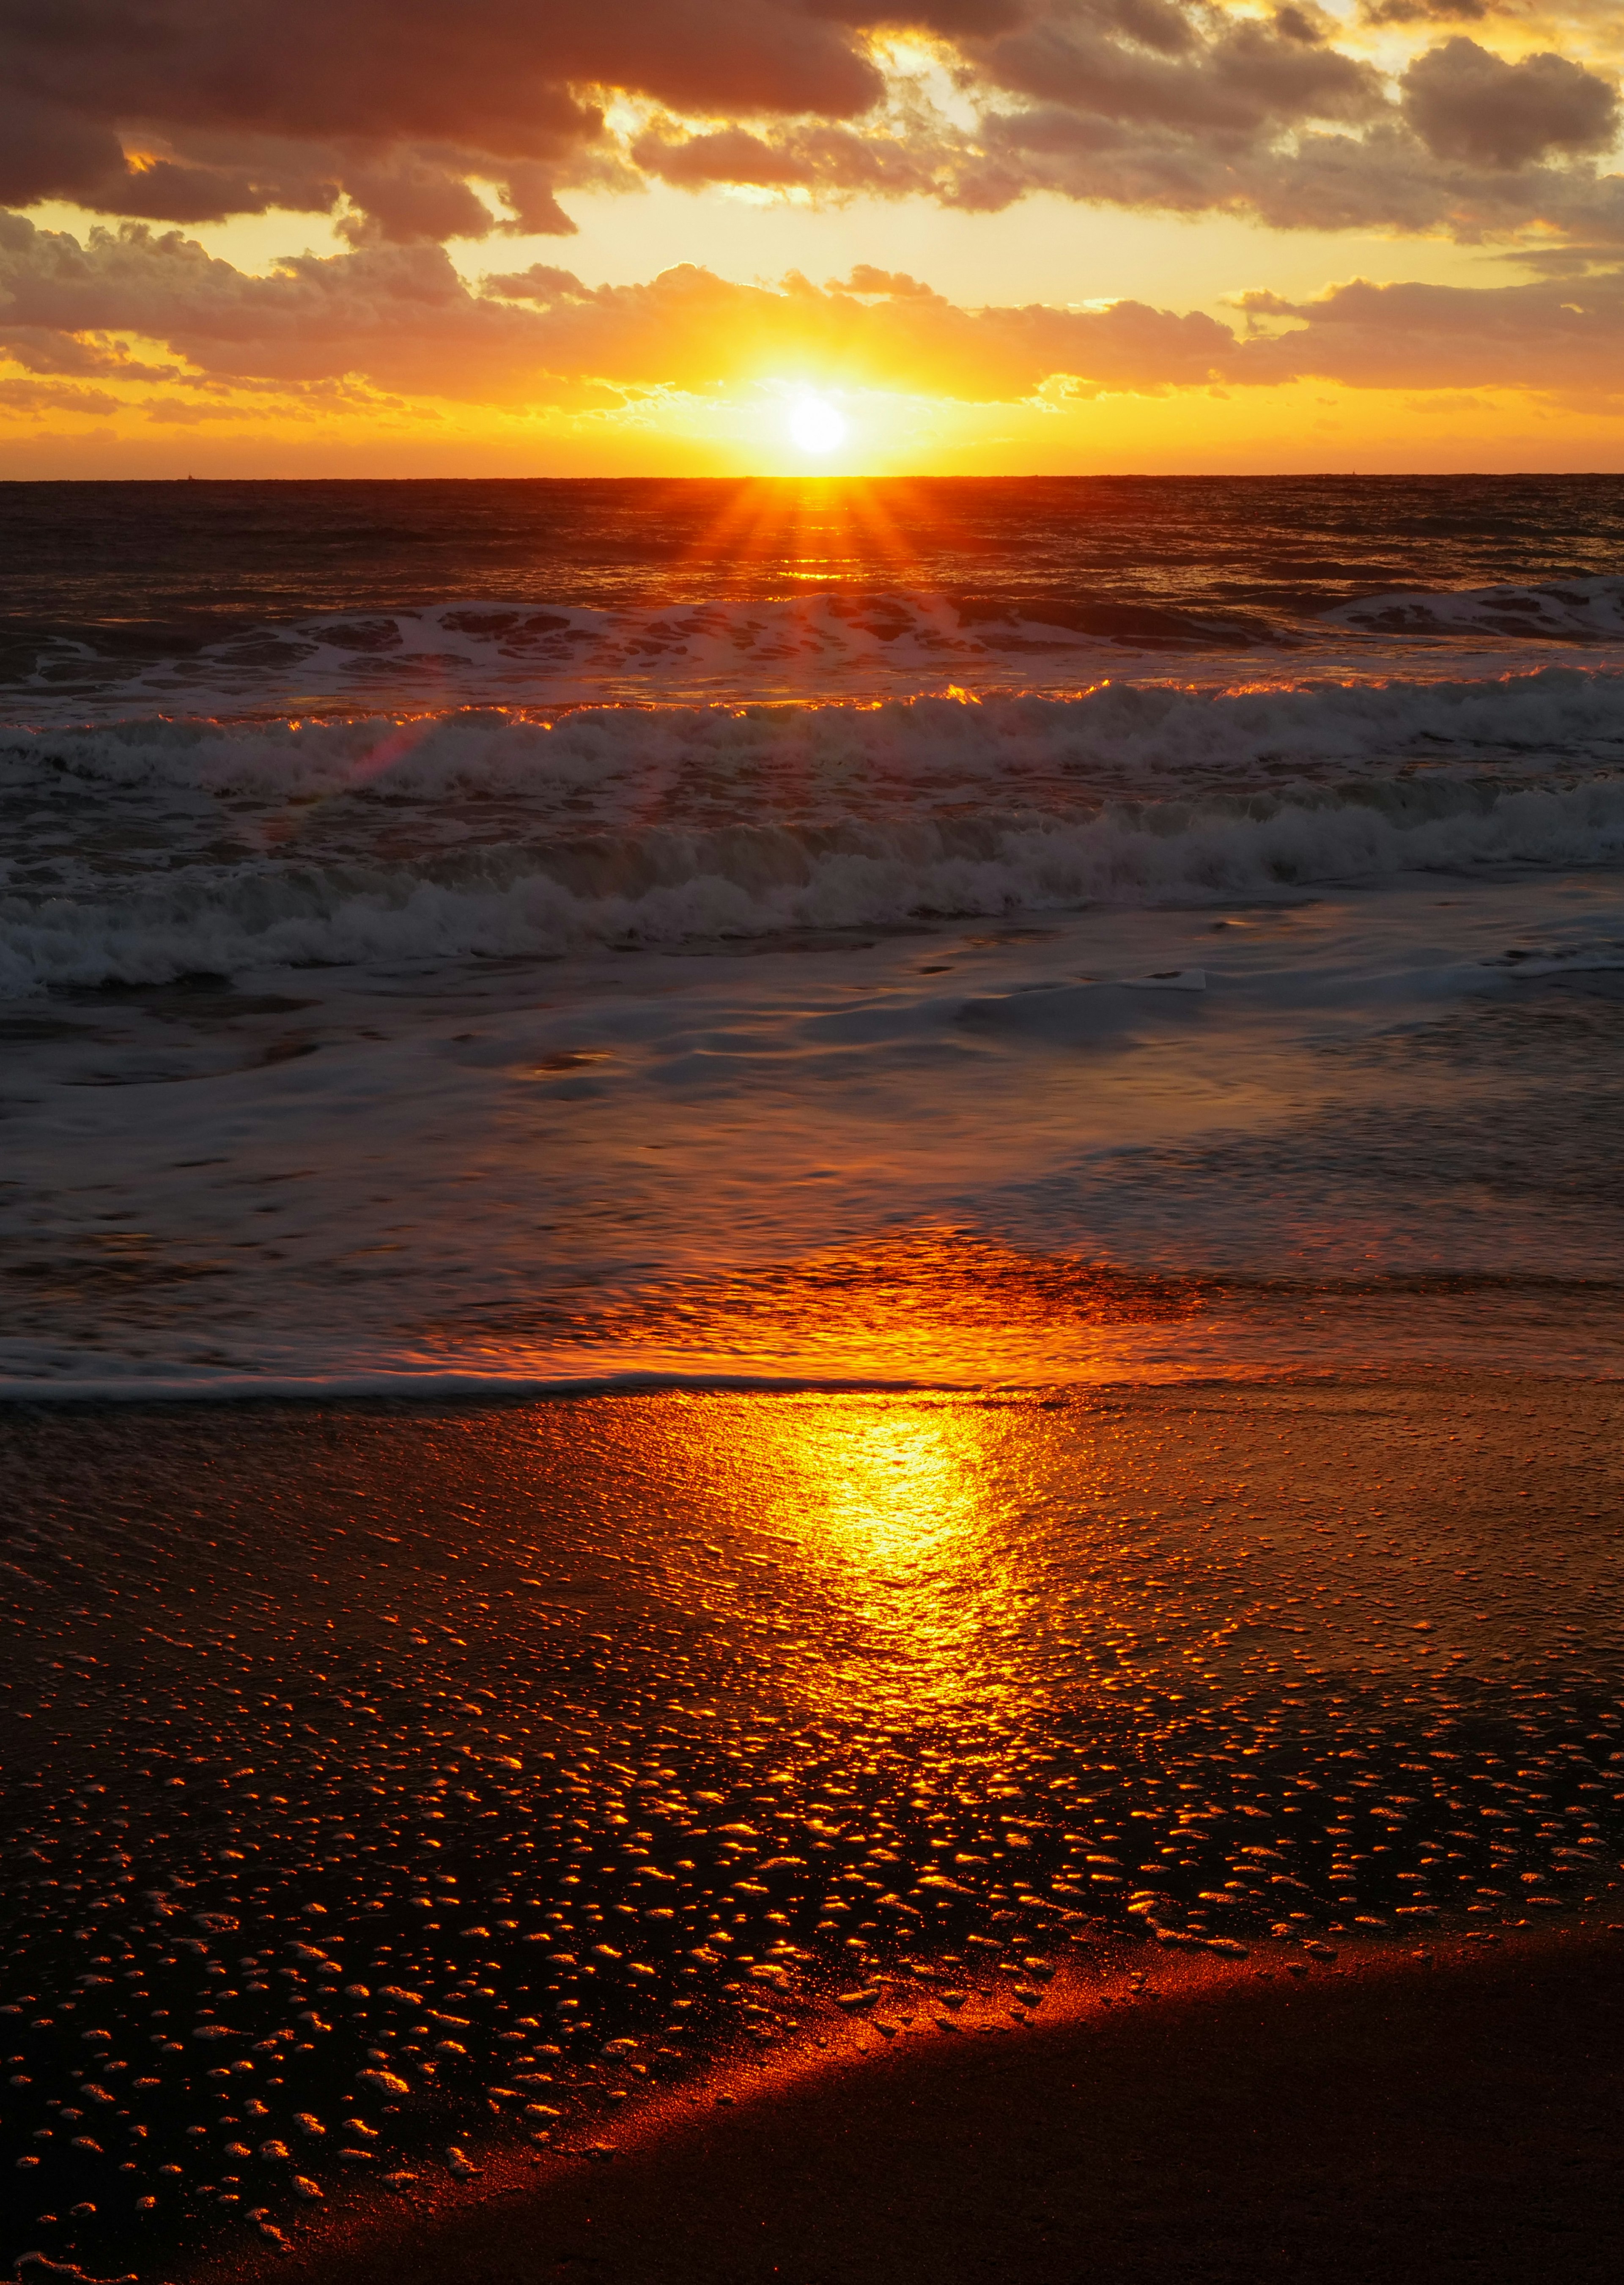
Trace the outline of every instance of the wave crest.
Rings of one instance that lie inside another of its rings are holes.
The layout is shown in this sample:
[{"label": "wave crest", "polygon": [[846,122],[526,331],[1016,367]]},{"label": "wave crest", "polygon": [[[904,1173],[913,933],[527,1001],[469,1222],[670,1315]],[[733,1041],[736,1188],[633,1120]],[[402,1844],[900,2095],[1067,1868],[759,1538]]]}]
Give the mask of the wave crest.
[{"label": "wave crest", "polygon": [[434,962],[496,956],[557,956],[600,946],[671,946],[698,939],[791,939],[798,931],[870,928],[1106,904],[1141,905],[1293,895],[1333,883],[1377,883],[1409,871],[1600,864],[1624,859],[1624,778],[1509,789],[1465,781],[1404,781],[1291,795],[1105,805],[1074,818],[989,812],[944,818],[849,820],[826,827],[732,825],[705,833],[663,828],[560,839],[526,849],[440,856],[426,866],[322,866],[275,862],[192,875],[94,899],[0,898],[0,991],[12,996],[45,987],[162,981],[196,971],[231,974],[271,965]]}]

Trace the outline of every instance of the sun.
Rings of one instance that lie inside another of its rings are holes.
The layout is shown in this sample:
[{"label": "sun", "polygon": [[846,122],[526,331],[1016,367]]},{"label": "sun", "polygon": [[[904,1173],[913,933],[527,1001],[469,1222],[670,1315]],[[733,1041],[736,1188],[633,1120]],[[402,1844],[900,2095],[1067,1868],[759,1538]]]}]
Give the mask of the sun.
[{"label": "sun", "polygon": [[848,424],[844,415],[826,399],[808,395],[797,400],[791,410],[788,425],[791,440],[804,452],[822,456],[836,451],[847,440]]}]

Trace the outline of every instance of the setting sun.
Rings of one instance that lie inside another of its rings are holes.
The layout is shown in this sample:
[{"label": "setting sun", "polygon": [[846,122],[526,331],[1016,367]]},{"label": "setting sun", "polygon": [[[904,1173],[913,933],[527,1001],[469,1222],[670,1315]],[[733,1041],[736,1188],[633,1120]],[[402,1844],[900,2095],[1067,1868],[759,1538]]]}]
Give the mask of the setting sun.
[{"label": "setting sun", "polygon": [[836,451],[848,438],[848,423],[843,414],[826,399],[808,396],[797,401],[791,412],[788,424],[790,438],[802,452],[821,456]]}]

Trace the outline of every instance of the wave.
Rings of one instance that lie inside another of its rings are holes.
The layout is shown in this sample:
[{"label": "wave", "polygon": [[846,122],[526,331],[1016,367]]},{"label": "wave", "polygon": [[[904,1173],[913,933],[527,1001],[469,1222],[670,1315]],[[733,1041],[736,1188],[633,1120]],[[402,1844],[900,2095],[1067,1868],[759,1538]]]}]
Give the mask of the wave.
[{"label": "wave", "polygon": [[1624,860],[1624,777],[1503,789],[1463,780],[1404,781],[1291,796],[1103,805],[1078,818],[983,813],[808,827],[737,825],[710,833],[648,829],[437,859],[425,868],[266,862],[154,881],[97,899],[0,898],[0,993],[16,997],[44,988],[163,981],[194,972],[231,975],[271,965],[371,965],[576,954],[597,946],[674,946],[695,939],[792,940],[797,934],[1113,904],[1148,906],[1297,894],[1331,883],[1377,883],[1418,870],[1457,873],[1511,866],[1581,866]]},{"label": "wave", "polygon": [[165,704],[210,713],[239,710],[271,695],[308,707],[449,703],[578,703],[608,697],[756,695],[780,696],[1041,679],[1044,667],[1077,679],[1119,645],[1140,650],[1233,648],[1275,639],[1263,620],[1117,601],[1032,603],[927,593],[818,593],[783,599],[599,608],[484,601],[451,601],[413,609],[368,609],[239,630],[224,639],[164,649],[131,669],[126,639],[118,654],[105,655],[95,630],[51,641],[15,689],[20,708],[91,703],[100,713]]},{"label": "wave", "polygon": [[532,796],[616,787],[632,813],[654,797],[776,806],[873,798],[957,781],[1062,787],[1069,796],[1310,780],[1330,769],[1389,774],[1397,766],[1529,764],[1556,772],[1624,760],[1624,672],[1548,666],[1529,672],[1470,679],[1268,681],[1220,687],[1108,680],[1065,697],[1030,692],[977,700],[967,692],[860,703],[617,705],[574,708],[548,718],[494,708],[318,721],[126,720],[106,726],[0,731],[0,763],[16,784],[76,780],[91,786],[186,789],[278,802],[348,794],[435,801],[467,790]]},{"label": "wave", "polygon": [[261,967],[565,954],[600,946],[744,939],[1078,907],[1302,893],[1329,882],[1376,882],[1411,870],[1615,863],[1624,853],[1624,673],[1564,667],[1503,678],[1199,687],[1111,682],[1082,694],[774,706],[596,707],[543,718],[490,710],[333,722],[142,722],[0,734],[0,990],[7,994]]},{"label": "wave", "polygon": [[1326,608],[1319,599],[1276,597],[1271,609],[1157,600],[1116,593],[1054,594],[822,592],[788,598],[604,608],[485,599],[331,612],[285,624],[245,624],[223,636],[178,640],[172,630],[121,627],[114,645],[96,627],[45,636],[8,685],[9,710],[34,721],[114,718],[154,707],[209,716],[284,708],[328,712],[403,706],[588,704],[606,699],[787,698],[914,692],[955,683],[977,689],[1073,687],[1130,656],[1144,665],[1164,656],[1173,671],[1204,656],[1218,673],[1239,654],[1317,653],[1356,671],[1374,655],[1492,644],[1508,655],[1555,643],[1615,646],[1624,640],[1624,579],[1597,577],[1562,582],[1378,594]]},{"label": "wave", "polygon": [[1430,636],[1439,639],[1491,639],[1577,642],[1609,642],[1624,638],[1624,577],[1593,577],[1544,583],[1509,583],[1472,589],[1388,593],[1336,607],[1322,615],[1325,624],[1385,636]]}]

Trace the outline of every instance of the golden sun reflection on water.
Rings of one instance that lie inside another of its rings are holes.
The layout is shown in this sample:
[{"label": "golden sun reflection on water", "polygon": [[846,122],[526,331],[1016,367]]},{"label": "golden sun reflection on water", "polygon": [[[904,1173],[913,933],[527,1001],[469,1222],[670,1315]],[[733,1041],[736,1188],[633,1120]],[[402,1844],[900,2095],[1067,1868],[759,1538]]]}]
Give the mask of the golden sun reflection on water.
[{"label": "golden sun reflection on water", "polygon": [[874,1640],[880,1655],[868,1661],[898,1692],[936,1698],[960,1695],[985,1632],[990,1606],[1008,1588],[1010,1569],[1000,1534],[996,1472],[989,1467],[987,1413],[970,1406],[891,1400],[843,1406],[799,1405],[777,1423],[779,1450],[764,1455],[783,1484],[782,1526],[797,1533],[807,1565],[830,1598],[846,1606]]},{"label": "golden sun reflection on water", "polygon": [[[1189,1339],[1206,1335],[1228,1300],[1228,1289],[1216,1281],[1141,1272],[1082,1258],[1029,1253],[972,1230],[931,1226],[890,1232],[795,1259],[598,1298],[588,1309],[573,1288],[559,1305],[540,1300],[510,1318],[483,1321],[479,1331],[505,1370],[579,1374],[600,1363],[619,1371],[692,1371],[990,1389],[1176,1375],[1190,1370]],[[467,1352],[471,1328],[461,1321],[424,1328],[431,1350]]]},{"label": "golden sun reflection on water", "polygon": [[[724,1398],[694,1400],[711,1412],[726,1455],[725,1471],[708,1486],[718,1536],[747,1528],[753,1544],[770,1550],[757,1574],[775,1615],[793,1612],[794,1623],[779,1641],[778,1682],[796,1702],[905,1724],[1017,1722],[1077,1677],[1055,1668],[1045,1579],[1057,1549],[1040,1527],[1060,1461],[1062,1481],[1078,1461],[1052,1449],[1064,1433],[1041,1402],[846,1393],[787,1395],[766,1402]],[[661,1472],[681,1476],[712,1441],[694,1438],[688,1408],[648,1416],[674,1428]]]}]

